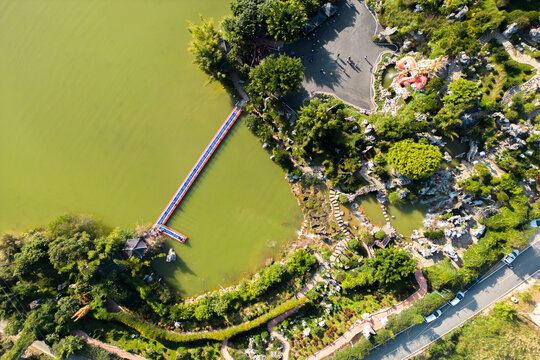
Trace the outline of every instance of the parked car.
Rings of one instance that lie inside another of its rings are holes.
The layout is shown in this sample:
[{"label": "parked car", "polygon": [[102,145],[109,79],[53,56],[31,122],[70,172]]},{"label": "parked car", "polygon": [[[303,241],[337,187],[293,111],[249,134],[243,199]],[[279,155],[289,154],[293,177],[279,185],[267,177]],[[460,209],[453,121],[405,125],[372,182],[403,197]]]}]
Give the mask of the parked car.
[{"label": "parked car", "polygon": [[512,265],[511,265],[519,254],[519,251],[516,249],[502,259],[502,262],[511,268],[514,266]]},{"label": "parked car", "polygon": [[464,298],[465,294],[463,292],[459,291],[454,299],[450,300],[449,303],[450,305],[455,306]]},{"label": "parked car", "polygon": [[439,309],[435,311],[435,312],[428,316],[424,318],[426,323],[429,323],[435,320],[441,316],[442,315],[442,311]]},{"label": "parked car", "polygon": [[530,222],[530,226],[533,227],[540,227],[540,218],[533,220]]}]

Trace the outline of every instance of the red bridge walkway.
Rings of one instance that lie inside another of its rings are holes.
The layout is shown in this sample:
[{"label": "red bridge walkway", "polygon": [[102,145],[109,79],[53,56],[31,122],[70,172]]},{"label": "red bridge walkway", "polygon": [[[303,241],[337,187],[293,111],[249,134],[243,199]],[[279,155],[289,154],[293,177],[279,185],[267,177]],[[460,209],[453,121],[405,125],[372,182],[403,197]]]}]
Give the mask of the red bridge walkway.
[{"label": "red bridge walkway", "polygon": [[165,225],[168,220],[188,191],[206,164],[217,148],[234,124],[242,112],[243,101],[234,108],[195,164],[184,180],[163,211],[152,228],[182,243],[184,243],[187,238],[187,236]]}]

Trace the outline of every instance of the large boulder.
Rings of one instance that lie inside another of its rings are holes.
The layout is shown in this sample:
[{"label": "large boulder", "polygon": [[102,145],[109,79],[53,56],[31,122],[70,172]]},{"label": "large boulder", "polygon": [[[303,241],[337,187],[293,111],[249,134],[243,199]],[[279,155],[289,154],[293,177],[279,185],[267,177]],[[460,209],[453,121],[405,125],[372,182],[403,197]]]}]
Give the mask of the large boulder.
[{"label": "large boulder", "polygon": [[537,29],[531,29],[529,33],[530,36],[532,40],[536,43],[540,43],[540,29],[536,28]]},{"label": "large boulder", "polygon": [[406,52],[410,51],[412,48],[412,42],[410,41],[405,41],[402,46],[401,51],[405,53]]},{"label": "large boulder", "polygon": [[507,27],[507,28],[503,33],[503,35],[507,38],[509,38],[517,32],[518,28],[518,27],[517,23],[512,23],[512,24]]},{"label": "large boulder", "polygon": [[469,9],[466,4],[456,13],[455,18],[456,21],[462,21],[465,17],[466,13],[470,10]]}]

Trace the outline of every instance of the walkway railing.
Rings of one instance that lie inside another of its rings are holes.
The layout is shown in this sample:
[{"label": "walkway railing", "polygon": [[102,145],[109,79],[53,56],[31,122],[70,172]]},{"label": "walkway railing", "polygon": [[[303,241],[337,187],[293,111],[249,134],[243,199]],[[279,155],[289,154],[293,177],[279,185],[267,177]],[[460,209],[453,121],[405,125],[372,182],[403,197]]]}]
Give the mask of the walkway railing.
[{"label": "walkway railing", "polygon": [[192,185],[206,164],[217,148],[234,124],[242,112],[242,107],[243,102],[242,102],[234,108],[197,161],[163,211],[154,225],[154,230],[158,231],[182,243],[186,241],[188,237],[166,226],[165,225]]}]

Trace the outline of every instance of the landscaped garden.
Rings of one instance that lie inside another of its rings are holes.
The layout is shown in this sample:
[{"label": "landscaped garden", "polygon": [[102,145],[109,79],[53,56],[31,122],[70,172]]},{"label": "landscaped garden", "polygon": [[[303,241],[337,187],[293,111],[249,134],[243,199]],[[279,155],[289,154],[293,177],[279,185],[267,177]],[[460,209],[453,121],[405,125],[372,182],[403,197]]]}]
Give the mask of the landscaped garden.
[{"label": "landscaped garden", "polygon": [[[334,355],[336,359],[358,359],[405,328],[417,324],[453,297],[455,292],[472,283],[512,250],[524,248],[532,232],[528,222],[540,217],[538,194],[540,152],[538,119],[530,118],[540,99],[538,87],[511,94],[506,91],[529,80],[536,71],[514,60],[498,40],[480,41],[482,35],[518,22],[516,33],[509,36],[516,46],[520,36],[526,38],[531,25],[539,25],[537,10],[523,12],[502,0],[452,1],[440,8],[435,0],[370,2],[383,25],[398,27],[391,40],[403,44],[401,55],[387,57],[389,62],[407,61],[418,66],[418,73],[399,74],[389,88],[376,94],[381,107],[375,112],[364,111],[329,94],[310,95],[297,110],[285,105],[284,98],[300,90],[305,71],[299,58],[280,54],[276,47],[301,37],[308,16],[315,15],[323,2],[316,0],[289,1],[233,0],[230,15],[218,26],[212,21],[201,18],[201,24],[189,26],[193,39],[190,49],[202,71],[240,97],[245,88],[249,99],[245,124],[285,174],[303,212],[304,221],[297,240],[288,245],[281,256],[233,286],[185,299],[153,272],[152,261],[164,255],[159,237],[156,241],[144,231],[112,229],[89,217],[65,215],[46,226],[23,234],[5,235],[0,239],[0,259],[8,265],[0,268],[0,317],[9,322],[8,333],[21,335],[13,345],[1,345],[6,359],[17,359],[34,339],[45,340],[59,354],[97,351],[85,346],[70,331],[81,328],[92,337],[150,359],[209,359],[221,357],[219,341],[227,340],[230,354],[239,359],[251,359],[257,355],[280,358],[285,347],[267,328],[268,322],[293,309],[298,310],[275,326],[291,346],[291,358],[305,359],[327,346],[371,314],[406,300],[419,288],[413,275],[420,267],[432,291],[402,311],[389,317],[386,324]],[[452,342],[473,343],[468,332],[491,330],[509,333],[508,319],[482,319],[452,334]],[[409,222],[408,211],[392,212],[397,207],[422,208],[422,222],[409,235],[393,226],[393,216]],[[466,351],[445,341],[425,356]],[[361,207],[367,196],[381,212],[378,224]],[[130,239],[145,244],[142,254],[127,248]],[[460,153],[450,153],[451,141],[460,142]],[[76,322],[71,318],[79,309],[84,315]],[[412,79],[410,83],[396,84],[403,79]]]}]

